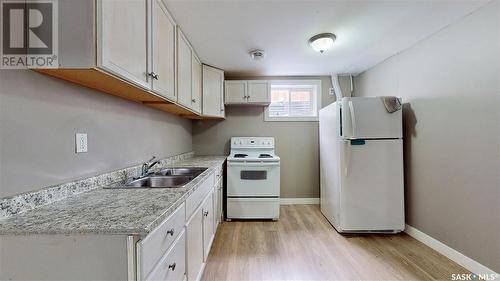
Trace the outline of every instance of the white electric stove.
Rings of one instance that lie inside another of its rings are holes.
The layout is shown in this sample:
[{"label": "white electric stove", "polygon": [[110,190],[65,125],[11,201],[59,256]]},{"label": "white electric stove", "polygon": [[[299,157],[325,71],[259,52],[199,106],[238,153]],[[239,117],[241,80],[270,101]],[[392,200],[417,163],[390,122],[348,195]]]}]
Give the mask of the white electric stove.
[{"label": "white electric stove", "polygon": [[274,147],[274,138],[270,137],[233,137],[231,140],[231,153],[227,160],[227,219],[270,219],[277,220],[279,217],[280,195],[280,158],[275,154]]}]

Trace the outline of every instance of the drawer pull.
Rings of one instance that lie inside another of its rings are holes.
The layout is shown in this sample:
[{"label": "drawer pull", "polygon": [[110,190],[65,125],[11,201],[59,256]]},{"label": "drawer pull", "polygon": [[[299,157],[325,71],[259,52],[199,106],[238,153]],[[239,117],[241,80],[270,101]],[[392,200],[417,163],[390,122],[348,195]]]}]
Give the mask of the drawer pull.
[{"label": "drawer pull", "polygon": [[172,235],[170,236],[174,236],[174,229],[173,228],[169,230],[165,233]]},{"label": "drawer pull", "polygon": [[168,269],[172,269],[170,270],[175,271],[176,265],[175,261],[174,263],[170,264],[168,267]]},{"label": "drawer pull", "polygon": [[203,216],[207,217],[209,213],[208,211],[204,211],[203,214]]}]

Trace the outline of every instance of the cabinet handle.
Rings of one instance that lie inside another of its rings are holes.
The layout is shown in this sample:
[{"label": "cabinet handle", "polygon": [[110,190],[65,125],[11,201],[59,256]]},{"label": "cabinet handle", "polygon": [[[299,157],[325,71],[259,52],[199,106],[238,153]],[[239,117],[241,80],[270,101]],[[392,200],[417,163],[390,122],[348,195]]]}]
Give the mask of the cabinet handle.
[{"label": "cabinet handle", "polygon": [[170,270],[175,271],[176,265],[175,261],[174,263],[170,264],[168,267],[168,269],[172,269]]},{"label": "cabinet handle", "polygon": [[192,102],[195,103],[196,103],[196,99],[192,99]]},{"label": "cabinet handle", "polygon": [[148,76],[152,77],[153,79],[158,80],[159,79],[159,75],[154,73],[155,72],[150,72],[152,73],[148,73]]},{"label": "cabinet handle", "polygon": [[209,213],[208,211],[204,211],[203,214],[203,216],[207,217]]},{"label": "cabinet handle", "polygon": [[166,233],[172,236],[174,236],[174,229],[173,228],[169,230],[166,232]]}]

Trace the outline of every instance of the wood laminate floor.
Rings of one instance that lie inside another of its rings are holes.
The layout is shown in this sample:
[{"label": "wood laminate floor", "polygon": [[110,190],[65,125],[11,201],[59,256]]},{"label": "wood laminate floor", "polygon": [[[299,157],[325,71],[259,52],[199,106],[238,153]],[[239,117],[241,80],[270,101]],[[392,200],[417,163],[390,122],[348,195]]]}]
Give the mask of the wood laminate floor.
[{"label": "wood laminate floor", "polygon": [[275,222],[269,221],[242,221],[224,222],[220,226],[212,246],[202,280],[450,280],[452,273],[469,273],[465,269],[406,234],[390,235],[339,235],[321,213],[318,205],[286,205],[281,207],[280,220]]}]

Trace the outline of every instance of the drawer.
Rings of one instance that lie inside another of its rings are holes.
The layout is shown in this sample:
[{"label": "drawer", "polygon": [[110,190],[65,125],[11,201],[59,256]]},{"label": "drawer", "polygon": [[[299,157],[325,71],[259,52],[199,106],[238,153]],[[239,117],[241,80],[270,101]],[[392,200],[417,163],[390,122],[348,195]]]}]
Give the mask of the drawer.
[{"label": "drawer", "polygon": [[280,200],[279,198],[227,198],[227,218],[230,219],[279,219]]},{"label": "drawer", "polygon": [[186,200],[186,220],[188,220],[194,212],[211,189],[213,188],[214,184],[214,173],[212,173],[200,185]]},{"label": "drawer", "polygon": [[168,251],[161,259],[154,268],[152,272],[144,279],[147,281],[170,280],[185,280],[186,267],[185,260],[186,260],[185,251],[185,232],[183,231],[179,236],[173,245]]},{"label": "drawer", "polygon": [[153,269],[153,268],[173,243],[175,239],[183,230],[185,222],[185,205],[183,202],[170,216],[148,235],[143,239],[137,243],[138,262],[140,267],[140,276],[147,276]]}]

